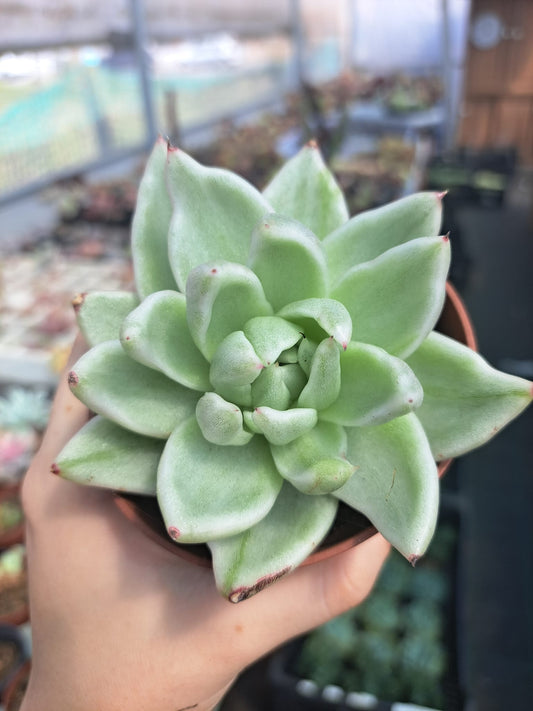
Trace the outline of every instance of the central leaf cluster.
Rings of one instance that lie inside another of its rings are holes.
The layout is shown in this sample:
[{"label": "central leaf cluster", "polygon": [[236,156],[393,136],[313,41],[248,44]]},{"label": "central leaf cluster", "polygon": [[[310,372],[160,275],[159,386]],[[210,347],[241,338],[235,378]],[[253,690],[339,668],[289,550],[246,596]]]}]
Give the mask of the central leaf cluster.
[{"label": "central leaf cluster", "polygon": [[[318,420],[317,411],[333,404],[338,397],[341,385],[340,358],[341,346],[316,323],[313,335],[323,338],[318,342],[307,337],[303,327],[278,316],[259,316],[248,320],[242,330],[231,332],[218,347],[211,363],[209,377],[215,392],[207,394],[199,401],[196,412],[199,425],[205,438],[214,444],[246,444],[254,433],[261,433],[272,444],[287,444],[314,427]],[[289,305],[288,310],[293,312],[306,307],[311,312],[309,301]],[[344,308],[339,302],[326,305],[340,310]]]}]

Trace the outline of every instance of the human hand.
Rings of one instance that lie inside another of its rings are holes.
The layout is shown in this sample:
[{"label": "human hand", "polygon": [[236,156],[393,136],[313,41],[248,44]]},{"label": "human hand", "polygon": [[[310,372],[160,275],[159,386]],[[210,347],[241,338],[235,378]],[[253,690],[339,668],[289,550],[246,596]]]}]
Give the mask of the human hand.
[{"label": "human hand", "polygon": [[[283,642],[321,624],[362,601],[370,591],[390,548],[379,533],[353,549],[315,564],[302,567],[254,597],[235,605],[222,598],[216,589],[211,570],[186,562],[152,541],[125,519],[115,506],[112,492],[80,486],[51,475],[49,468],[62,447],[89,418],[89,410],[72,395],[63,376],[55,398],[48,430],[23,483],[23,499],[27,520],[27,547],[33,650],[32,675],[21,711],[176,711],[213,709],[238,674],[248,665]],[[73,364],[86,346],[78,339],[70,356]]]}]

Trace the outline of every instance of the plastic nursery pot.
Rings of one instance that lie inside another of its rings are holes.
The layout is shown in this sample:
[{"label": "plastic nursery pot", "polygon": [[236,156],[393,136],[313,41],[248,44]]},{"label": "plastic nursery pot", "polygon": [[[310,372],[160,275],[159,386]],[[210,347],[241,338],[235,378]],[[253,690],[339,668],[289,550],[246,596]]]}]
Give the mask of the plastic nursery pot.
[{"label": "plastic nursery pot", "polygon": [[17,711],[20,709],[29,680],[31,668],[31,662],[27,661],[18,671],[6,688],[4,693],[2,696],[2,701],[5,711]]},{"label": "plastic nursery pot", "polygon": [[[205,544],[176,544],[169,537],[158,507],[157,501],[154,497],[126,494],[117,492],[114,499],[117,506],[124,516],[141,528],[146,535],[165,548],[184,559],[205,567],[211,567],[211,555]],[[375,528],[365,516],[340,502],[335,522],[330,532],[315,552],[304,561],[303,565],[310,564],[344,551],[366,540],[377,532]],[[437,326],[437,330],[477,351],[477,343],[471,320],[462,300],[453,286],[448,282],[446,286],[446,301]],[[449,468],[453,460],[449,459],[439,463],[438,470],[440,478]]]}]

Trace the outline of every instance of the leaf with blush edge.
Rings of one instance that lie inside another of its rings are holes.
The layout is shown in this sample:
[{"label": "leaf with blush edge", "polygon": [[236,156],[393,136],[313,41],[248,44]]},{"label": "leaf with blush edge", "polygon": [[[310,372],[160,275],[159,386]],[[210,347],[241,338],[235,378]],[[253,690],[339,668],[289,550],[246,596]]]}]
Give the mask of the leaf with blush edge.
[{"label": "leaf with blush edge", "polygon": [[212,555],[215,578],[218,589],[232,602],[237,603],[250,597],[293,570],[309,556],[327,534],[334,520],[338,502],[330,496],[311,497],[301,494],[289,484],[285,483],[269,513],[258,523],[245,532],[232,537],[207,542]]},{"label": "leaf with blush edge", "polygon": [[154,292],[169,289],[176,289],[176,283],[169,263],[168,250],[168,235],[172,212],[172,205],[167,189],[166,181],[167,141],[160,137],[157,141],[148,161],[138,192],[135,213],[133,217],[131,239],[136,288],[142,299]]},{"label": "leaf with blush edge", "polygon": [[69,384],[74,395],[93,411],[132,431],[152,437],[166,438],[178,424],[194,413],[199,393],[186,388],[154,370],[138,363],[127,356],[119,341],[109,341],[93,347],[77,361],[69,375]]},{"label": "leaf with blush edge", "polygon": [[356,468],[355,472],[343,487],[335,491],[333,495],[365,515],[391,544],[413,563],[424,553],[434,532],[438,513],[439,487],[437,468],[422,426],[415,415],[411,413],[382,425],[347,429],[348,450],[347,457]]},{"label": "leaf with blush edge", "polygon": [[292,302],[313,297],[322,297],[326,296],[327,280],[326,262],[320,242],[314,234],[300,223],[277,214],[268,214],[253,231],[248,264],[261,281],[266,297],[275,311]]},{"label": "leaf with blush edge", "polygon": [[413,240],[389,250],[374,260],[355,267],[347,273],[343,280],[333,288],[331,296],[344,304],[350,313],[353,326],[353,340],[380,346],[392,354],[404,358],[415,350],[434,327],[443,307],[445,296],[445,286],[450,260],[450,241],[444,237],[428,237]]},{"label": "leaf with blush edge", "polygon": [[356,215],[326,238],[323,243],[327,259],[331,283],[336,283],[354,266],[374,259],[388,250],[413,239],[438,235],[442,218],[442,195],[435,192],[419,192],[371,210]]},{"label": "leaf with blush edge", "polygon": [[91,347],[105,341],[116,340],[119,336],[121,325],[126,316],[138,306],[139,300],[136,294],[124,291],[108,292],[93,292],[76,296],[73,302],[77,323],[84,338]]},{"label": "leaf with blush edge", "polygon": [[522,412],[531,402],[533,395],[533,384],[519,377],[501,372],[490,366],[481,356],[462,344],[434,331],[407,361],[424,388],[424,400],[417,414],[425,430],[435,458],[439,460],[457,456],[482,445]]},{"label": "leaf with blush edge", "polygon": [[171,537],[184,543],[200,543],[242,532],[264,518],[273,506],[282,484],[282,480],[275,467],[267,444],[262,437],[254,437],[245,445],[236,447],[211,444],[204,439],[195,418],[191,418],[178,427],[171,435],[165,447],[158,470],[157,493],[160,508]]},{"label": "leaf with blush edge", "polygon": [[253,186],[242,178],[227,170],[202,166],[181,150],[170,149],[168,155],[167,177],[169,190],[173,204],[173,212],[169,230],[169,254],[171,266],[180,290],[184,291],[189,274],[196,266],[215,260],[225,260],[245,265],[248,255],[252,230],[265,214],[271,211],[271,206]]},{"label": "leaf with blush edge", "polygon": [[341,385],[339,397],[332,405],[319,413],[321,419],[346,426],[355,427],[381,423],[406,414],[420,406],[423,398],[423,390],[412,370],[400,359],[390,355],[382,349],[368,344],[351,342],[345,352],[340,355]]},{"label": "leaf with blush edge", "polygon": [[170,378],[189,388],[204,391],[210,388],[209,373],[209,365],[195,345],[189,332],[186,315],[186,300],[184,295],[175,291],[162,291],[151,294],[133,311],[124,320],[121,330],[121,343],[126,353],[139,363],[162,372]]},{"label": "leaf with blush edge", "polygon": [[285,215],[302,223],[321,239],[338,228],[348,220],[349,214],[344,196],[334,177],[325,164],[319,149],[314,142],[310,142],[300,150],[296,156],[284,164],[264,190],[264,196],[278,213]]},{"label": "leaf with blush edge", "polygon": [[158,464],[164,447],[164,442],[133,433],[104,418],[97,416],[89,421],[66,445],[56,459],[54,471],[68,480],[81,484],[88,484],[132,493],[155,496]]}]

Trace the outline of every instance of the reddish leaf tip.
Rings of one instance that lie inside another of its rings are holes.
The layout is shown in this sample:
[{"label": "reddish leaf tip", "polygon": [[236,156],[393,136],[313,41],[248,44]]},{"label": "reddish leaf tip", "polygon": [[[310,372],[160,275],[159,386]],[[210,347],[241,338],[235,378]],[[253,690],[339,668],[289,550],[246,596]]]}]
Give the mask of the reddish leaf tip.
[{"label": "reddish leaf tip", "polygon": [[408,560],[414,568],[415,567],[421,556],[413,554],[414,555],[409,556],[408,559]]},{"label": "reddish leaf tip", "polygon": [[76,386],[79,382],[79,378],[77,374],[73,371],[70,371],[68,375],[68,383],[70,387]]},{"label": "reddish leaf tip", "polygon": [[306,147],[308,148],[317,150],[318,148],[318,144],[316,140],[317,139],[312,139],[306,143]]},{"label": "reddish leaf tip", "polygon": [[77,313],[80,309],[84,302],[87,295],[87,292],[83,292],[78,294],[73,298],[71,302],[75,312]]},{"label": "reddish leaf tip", "polygon": [[347,347],[348,343],[346,342],[344,342],[340,345],[342,345],[343,351],[346,351],[347,349]]},{"label": "reddish leaf tip", "polygon": [[446,243],[449,242],[449,237],[450,233],[449,232],[445,235],[444,235],[441,237],[442,241]]},{"label": "reddish leaf tip", "polygon": [[50,469],[51,473],[55,475],[59,475],[60,474],[60,470],[57,464],[55,462],[51,465]]},{"label": "reddish leaf tip", "polygon": [[177,527],[171,526],[168,529],[168,533],[170,537],[174,540],[176,540],[179,538],[181,534],[180,530]]},{"label": "reddish leaf tip", "polygon": [[443,200],[444,197],[448,194],[449,190],[444,190],[444,191],[436,193],[438,201],[439,200]]}]

